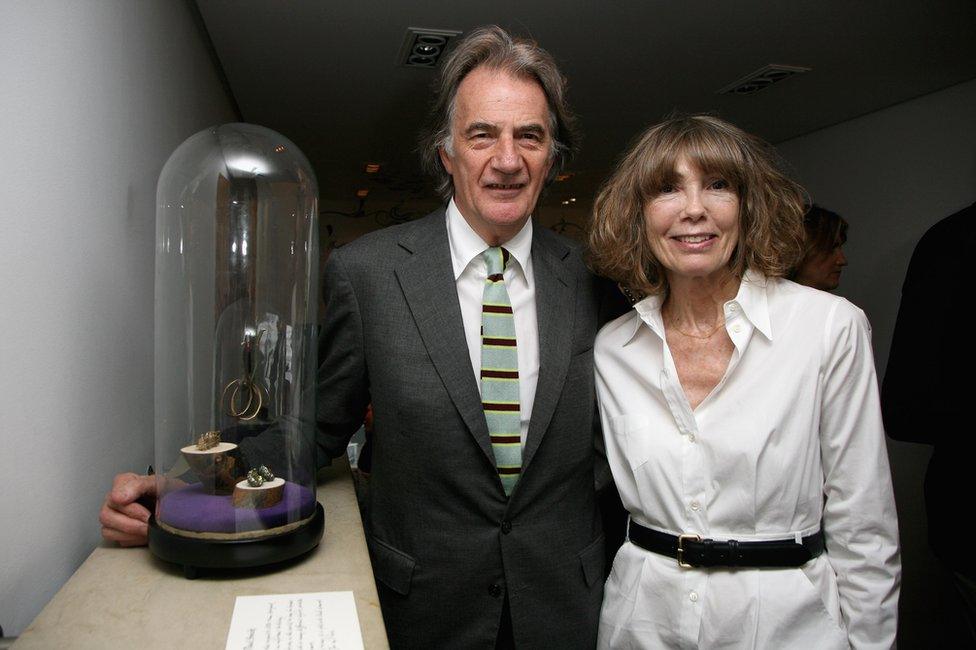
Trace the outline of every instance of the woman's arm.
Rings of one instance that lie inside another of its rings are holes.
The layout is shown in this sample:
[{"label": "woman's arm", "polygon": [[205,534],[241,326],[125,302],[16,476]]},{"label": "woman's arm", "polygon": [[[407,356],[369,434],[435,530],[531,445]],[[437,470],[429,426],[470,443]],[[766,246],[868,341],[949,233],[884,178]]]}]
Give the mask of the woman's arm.
[{"label": "woman's arm", "polygon": [[852,648],[891,648],[895,646],[900,570],[897,520],[880,407],[870,336],[870,327],[863,312],[846,301],[837,301],[828,318],[824,341],[823,396],[820,431],[825,500],[822,524],[825,534],[828,559],[837,577],[842,612]]}]

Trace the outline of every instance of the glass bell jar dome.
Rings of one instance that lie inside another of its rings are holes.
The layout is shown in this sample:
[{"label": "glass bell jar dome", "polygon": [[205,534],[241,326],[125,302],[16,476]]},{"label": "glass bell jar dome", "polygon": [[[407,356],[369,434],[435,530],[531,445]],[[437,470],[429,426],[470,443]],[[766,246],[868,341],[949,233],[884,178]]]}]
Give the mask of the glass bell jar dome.
[{"label": "glass bell jar dome", "polygon": [[188,138],[167,160],[158,182],[155,275],[155,460],[158,500],[150,525],[149,547],[161,559],[182,564],[189,578],[201,567],[237,567],[263,565],[288,559],[312,549],[321,538],[325,519],[315,494],[315,327],[319,284],[316,179],[304,154],[284,136],[261,126],[238,123],[209,128]]}]

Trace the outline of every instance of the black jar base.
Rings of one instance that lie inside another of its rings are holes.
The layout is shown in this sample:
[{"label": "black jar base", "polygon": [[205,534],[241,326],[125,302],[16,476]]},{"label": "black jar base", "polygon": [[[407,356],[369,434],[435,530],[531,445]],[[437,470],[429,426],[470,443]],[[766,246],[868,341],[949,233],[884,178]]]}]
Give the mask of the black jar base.
[{"label": "black jar base", "polygon": [[300,556],[314,549],[321,540],[324,530],[324,509],[317,503],[313,516],[301,526],[282,534],[255,539],[225,540],[202,539],[186,537],[164,530],[151,515],[149,521],[148,545],[151,552],[162,560],[182,565],[186,579],[197,578],[200,569],[231,569],[263,566],[283,562]]}]

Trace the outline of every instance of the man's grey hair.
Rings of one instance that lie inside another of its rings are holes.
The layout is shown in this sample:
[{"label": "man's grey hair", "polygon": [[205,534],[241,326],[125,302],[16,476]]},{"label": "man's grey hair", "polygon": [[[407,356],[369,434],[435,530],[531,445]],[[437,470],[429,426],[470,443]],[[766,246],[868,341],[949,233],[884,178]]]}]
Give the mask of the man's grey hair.
[{"label": "man's grey hair", "polygon": [[550,121],[550,156],[552,163],[546,179],[546,185],[552,181],[578,149],[579,137],[576,120],[566,101],[566,82],[551,55],[531,40],[512,36],[500,27],[494,25],[478,28],[465,35],[444,61],[435,83],[436,95],[428,127],[421,135],[420,147],[424,169],[434,177],[437,192],[446,203],[454,193],[452,177],[443,166],[438,151],[442,146],[449,155],[453,155],[452,127],[456,109],[456,98],[459,85],[470,72],[482,66],[494,71],[504,71],[518,78],[536,80],[546,96]]}]

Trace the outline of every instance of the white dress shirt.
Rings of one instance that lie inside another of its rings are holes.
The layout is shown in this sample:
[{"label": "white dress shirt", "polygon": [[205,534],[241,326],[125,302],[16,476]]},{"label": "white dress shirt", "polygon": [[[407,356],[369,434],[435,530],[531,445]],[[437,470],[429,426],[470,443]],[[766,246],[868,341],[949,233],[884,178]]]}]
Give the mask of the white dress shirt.
[{"label": "white dress shirt", "polygon": [[627,541],[618,553],[605,592],[599,638],[600,648],[889,648],[894,646],[900,573],[897,522],[880,409],[868,321],[862,311],[844,299],[783,280],[747,272],[736,297],[724,304],[726,329],[735,347],[724,377],[694,411],[682,390],[664,333],[660,296],[646,298],[600,331],[595,346],[596,384],[609,462],[623,502],[636,523],[672,534],[690,533],[718,540],[798,539],[824,528],[827,551],[799,568],[680,569],[675,559],[649,552]]},{"label": "white dress shirt", "polygon": [[[524,448],[537,385],[539,366],[539,351],[535,288],[531,256],[532,220],[528,219],[522,229],[510,240],[501,244],[512,255],[504,273],[505,284],[513,309],[516,336],[519,378],[521,441]],[[463,324],[472,366],[480,390],[482,301],[487,272],[481,253],[489,247],[471,227],[461,214],[452,198],[447,207],[447,230]]]}]

